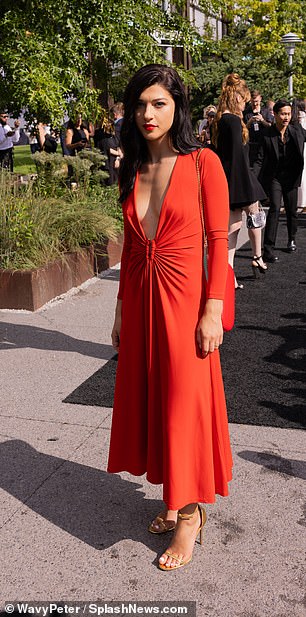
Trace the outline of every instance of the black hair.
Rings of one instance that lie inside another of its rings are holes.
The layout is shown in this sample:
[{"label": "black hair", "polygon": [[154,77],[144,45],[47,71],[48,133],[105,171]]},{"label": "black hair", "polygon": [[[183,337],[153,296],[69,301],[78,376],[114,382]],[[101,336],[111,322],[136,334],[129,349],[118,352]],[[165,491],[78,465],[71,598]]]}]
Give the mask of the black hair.
[{"label": "black hair", "polygon": [[299,124],[299,112],[301,111],[305,111],[305,104],[304,100],[295,98],[292,102],[292,112],[291,119],[290,123],[295,125]]},{"label": "black hair", "polygon": [[[67,129],[69,129],[74,130],[76,128],[76,124],[74,120],[70,118],[67,124]],[[82,121],[82,122],[79,128],[82,129],[88,129],[88,127],[86,125],[85,121]]]},{"label": "black hair", "polygon": [[183,83],[175,70],[165,65],[157,64],[150,64],[139,69],[131,79],[126,88],[123,101],[125,113],[120,135],[120,139],[124,154],[119,173],[120,195],[120,201],[123,202],[133,188],[137,171],[148,158],[148,151],[146,141],[137,128],[135,120],[135,111],[142,92],[149,87],[155,84],[160,84],[169,92],[175,103],[174,119],[169,134],[173,148],[182,154],[188,154],[201,146],[193,133],[188,102]]},{"label": "black hair", "polygon": [[291,109],[291,103],[285,99],[280,99],[276,101],[273,107],[273,112],[277,114],[280,110],[281,108],[289,106]]}]

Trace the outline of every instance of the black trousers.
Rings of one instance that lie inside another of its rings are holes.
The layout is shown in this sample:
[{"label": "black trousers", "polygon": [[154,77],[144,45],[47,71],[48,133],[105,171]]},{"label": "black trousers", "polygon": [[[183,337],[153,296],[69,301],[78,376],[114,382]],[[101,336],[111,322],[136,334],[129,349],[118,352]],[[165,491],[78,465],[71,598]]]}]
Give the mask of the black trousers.
[{"label": "black trousers", "polygon": [[13,172],[13,148],[11,148],[4,150],[0,150],[0,165],[1,167],[10,171]]},{"label": "black trousers", "polygon": [[276,240],[281,204],[283,199],[287,220],[288,240],[294,240],[297,230],[297,202],[298,188],[288,188],[277,179],[273,179],[268,191],[270,203],[265,230],[264,239],[264,255],[269,257],[273,255]]}]

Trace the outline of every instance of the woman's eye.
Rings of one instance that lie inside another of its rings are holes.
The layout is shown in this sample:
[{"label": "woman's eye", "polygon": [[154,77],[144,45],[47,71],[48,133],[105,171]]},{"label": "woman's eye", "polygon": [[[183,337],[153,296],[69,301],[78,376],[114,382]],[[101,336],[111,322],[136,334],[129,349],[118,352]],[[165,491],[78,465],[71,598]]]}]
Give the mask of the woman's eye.
[{"label": "woman's eye", "polygon": [[156,108],[157,107],[161,107],[165,105],[166,104],[162,101],[159,101],[155,103]]}]

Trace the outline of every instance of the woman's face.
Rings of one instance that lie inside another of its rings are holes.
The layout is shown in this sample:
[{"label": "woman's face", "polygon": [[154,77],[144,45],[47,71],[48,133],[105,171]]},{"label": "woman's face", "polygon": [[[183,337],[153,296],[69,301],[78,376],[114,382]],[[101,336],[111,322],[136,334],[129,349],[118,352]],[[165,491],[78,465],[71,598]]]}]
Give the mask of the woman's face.
[{"label": "woman's face", "polygon": [[138,129],[143,136],[148,141],[160,140],[168,134],[172,126],[175,112],[175,102],[168,90],[159,84],[154,84],[146,89],[142,92],[138,101],[135,112],[135,121]]}]

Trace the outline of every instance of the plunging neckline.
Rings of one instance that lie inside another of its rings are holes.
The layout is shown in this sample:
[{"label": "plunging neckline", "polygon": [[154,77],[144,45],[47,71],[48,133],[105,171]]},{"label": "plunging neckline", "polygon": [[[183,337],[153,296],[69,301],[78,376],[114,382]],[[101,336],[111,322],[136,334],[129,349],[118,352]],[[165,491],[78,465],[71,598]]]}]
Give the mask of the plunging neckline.
[{"label": "plunging neckline", "polygon": [[164,208],[164,204],[171,185],[173,176],[175,171],[180,154],[178,153],[175,161],[164,193],[158,218],[157,223],[155,234],[153,238],[148,238],[145,232],[141,221],[138,215],[136,204],[136,197],[139,179],[139,174],[141,173],[137,169],[134,188],[134,209],[139,227],[145,239],[149,242],[155,241],[157,237],[159,230],[161,218]]}]

